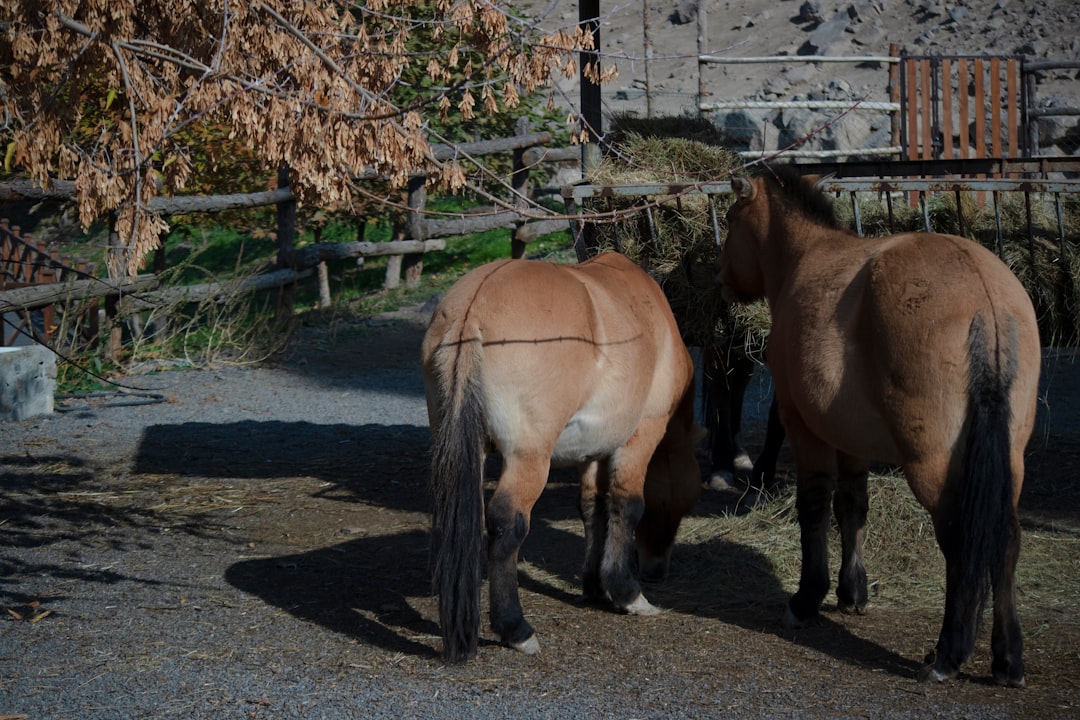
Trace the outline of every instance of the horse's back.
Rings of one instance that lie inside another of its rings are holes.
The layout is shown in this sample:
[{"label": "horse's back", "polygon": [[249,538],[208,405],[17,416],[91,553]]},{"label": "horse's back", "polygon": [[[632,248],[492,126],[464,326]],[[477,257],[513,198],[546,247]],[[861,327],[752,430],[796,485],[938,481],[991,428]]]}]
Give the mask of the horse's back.
[{"label": "horse's back", "polygon": [[[907,233],[875,239],[830,235],[797,273],[789,307],[774,309],[774,339],[788,350],[775,357],[787,395],[795,399],[800,413],[830,444],[851,454],[897,464],[940,452],[941,447],[951,447],[965,427],[968,402],[969,335],[976,317],[990,330],[992,364],[1016,370],[1011,393],[1017,413],[1017,436],[1026,440],[1033,424],[1041,346],[1033,306],[1021,283],[995,254],[974,242],[957,236],[922,233]],[[916,422],[917,418],[935,418],[934,423]]]},{"label": "horse's back", "polygon": [[[644,416],[670,414],[692,367],[667,303],[655,282],[626,257],[611,252],[579,265],[560,265],[542,261],[508,260],[491,263],[470,272],[449,290],[433,316],[422,350],[429,395],[442,387],[458,385],[465,379],[453,375],[467,371],[481,393],[491,439],[502,452],[517,449],[550,452],[556,461],[575,462],[584,456],[612,450],[632,434]],[[472,354],[470,363],[457,361],[466,354]]]}]

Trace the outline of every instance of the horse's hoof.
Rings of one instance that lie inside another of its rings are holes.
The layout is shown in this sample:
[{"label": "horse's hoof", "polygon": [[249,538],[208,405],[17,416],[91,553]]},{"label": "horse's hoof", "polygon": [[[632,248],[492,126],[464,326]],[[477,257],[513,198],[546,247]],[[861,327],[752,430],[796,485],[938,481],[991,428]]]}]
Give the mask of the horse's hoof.
[{"label": "horse's hoof", "polygon": [[733,463],[735,470],[743,472],[751,472],[753,469],[753,462],[745,450],[740,450],[739,454],[735,458]]},{"label": "horse's hoof", "polygon": [[720,491],[732,489],[734,480],[734,473],[727,471],[715,471],[711,476],[707,485],[709,489]]},{"label": "horse's hoof", "polygon": [[925,665],[920,671],[918,675],[919,682],[934,682],[939,683],[944,682],[953,678],[956,674],[948,674],[939,670],[933,665]]},{"label": "horse's hoof", "polygon": [[805,627],[807,621],[799,619],[790,608],[786,609],[782,622],[783,627],[788,630],[792,630]]},{"label": "horse's hoof", "polygon": [[999,673],[994,673],[993,679],[996,685],[1003,687],[1022,688],[1026,687],[1025,679],[1023,676],[1017,677],[1010,677],[1007,675]]},{"label": "horse's hoof", "polygon": [[643,594],[639,594],[634,600],[623,608],[626,613],[639,616],[653,616],[658,615],[662,612],[650,603]]},{"label": "horse's hoof", "polygon": [[867,604],[843,603],[838,603],[837,608],[842,613],[852,615],[867,615]]},{"label": "horse's hoof", "polygon": [[519,643],[512,644],[513,648],[527,655],[538,655],[540,652],[540,646],[535,634],[535,633],[525,640]]}]

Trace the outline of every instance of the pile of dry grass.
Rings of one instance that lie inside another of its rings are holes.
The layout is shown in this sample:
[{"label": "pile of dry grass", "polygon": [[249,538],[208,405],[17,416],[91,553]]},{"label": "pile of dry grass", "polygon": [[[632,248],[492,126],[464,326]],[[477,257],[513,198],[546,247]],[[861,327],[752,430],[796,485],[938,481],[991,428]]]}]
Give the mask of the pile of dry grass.
[{"label": "pile of dry grass", "polygon": [[[731,309],[722,299],[716,269],[718,245],[727,236],[724,221],[728,200],[699,194],[659,195],[630,198],[606,198],[595,200],[589,210],[613,214],[613,220],[596,223],[597,252],[615,250],[625,254],[648,271],[659,282],[669,300],[685,341],[691,345],[707,345],[718,335],[729,335],[754,353],[759,353],[768,334],[769,316],[763,304],[750,308]],[[617,118],[611,151],[587,179],[597,185],[698,183],[720,180],[742,164],[736,154],[717,143],[721,135],[709,124],[680,117],[638,122],[625,117],[620,125]],[[693,138],[664,136],[681,132]]]}]

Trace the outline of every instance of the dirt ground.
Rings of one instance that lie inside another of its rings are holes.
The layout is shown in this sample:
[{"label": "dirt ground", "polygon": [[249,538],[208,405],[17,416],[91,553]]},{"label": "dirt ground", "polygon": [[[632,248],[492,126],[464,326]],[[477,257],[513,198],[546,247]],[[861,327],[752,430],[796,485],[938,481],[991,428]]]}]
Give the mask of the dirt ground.
[{"label": "dirt ground", "polygon": [[[536,509],[522,564],[523,604],[543,643],[540,657],[526,657],[502,647],[486,631],[477,660],[460,668],[440,663],[436,604],[429,592],[426,528],[427,431],[417,359],[422,324],[407,315],[306,332],[287,357],[270,366],[159,373],[125,379],[163,399],[127,396],[69,400],[53,416],[0,425],[0,718],[184,718],[579,717],[618,718],[803,717],[943,718],[1076,717],[1080,707],[1080,620],[1076,601],[1048,602],[1020,587],[1029,688],[1011,691],[990,685],[988,638],[981,635],[975,657],[959,680],[941,685],[918,684],[913,677],[936,638],[942,609],[939,595],[913,606],[877,608],[860,618],[825,610],[820,624],[792,634],[779,628],[787,593],[764,551],[717,536],[681,538],[670,578],[646,592],[666,612],[655,618],[628,617],[581,604],[578,593],[582,544],[573,481],[556,475]],[[1025,532],[1058,537],[1073,557],[1070,583],[1079,575],[1080,496],[1075,477],[1080,451],[1080,377],[1070,355],[1048,354],[1046,396],[1023,502]],[[734,494],[707,491],[694,515],[699,526],[734,509]],[[759,594],[743,591],[751,575]],[[746,439],[753,450],[760,434],[756,429]]]}]

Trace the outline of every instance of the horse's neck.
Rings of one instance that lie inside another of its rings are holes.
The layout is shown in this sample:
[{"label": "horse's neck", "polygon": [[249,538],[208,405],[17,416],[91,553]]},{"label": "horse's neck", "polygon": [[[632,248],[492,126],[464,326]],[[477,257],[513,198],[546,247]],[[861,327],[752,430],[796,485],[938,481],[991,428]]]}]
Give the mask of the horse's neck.
[{"label": "horse's neck", "polygon": [[772,305],[787,286],[803,277],[808,272],[816,272],[815,268],[820,266],[823,253],[830,253],[830,247],[841,253],[847,236],[844,231],[815,224],[799,217],[782,217],[773,219],[768,232],[768,253],[771,270],[765,273],[766,294]]}]

